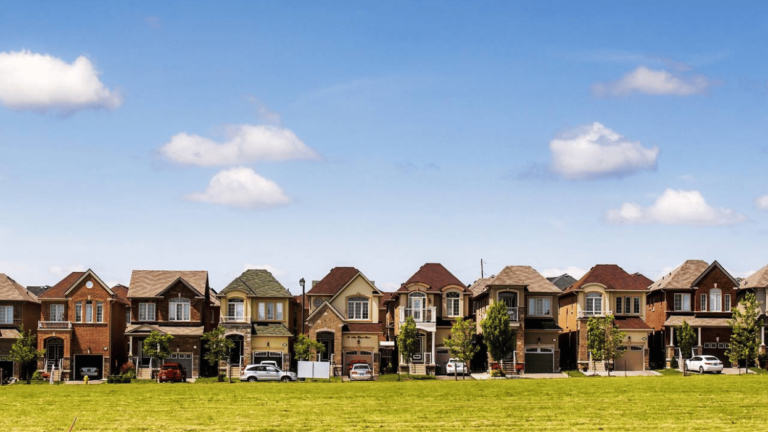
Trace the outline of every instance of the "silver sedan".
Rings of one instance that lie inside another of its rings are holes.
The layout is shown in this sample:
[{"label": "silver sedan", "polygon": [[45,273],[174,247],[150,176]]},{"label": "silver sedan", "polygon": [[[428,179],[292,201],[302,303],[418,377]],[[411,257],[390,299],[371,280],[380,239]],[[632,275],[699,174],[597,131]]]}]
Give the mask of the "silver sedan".
[{"label": "silver sedan", "polygon": [[355,380],[373,380],[374,378],[373,372],[368,364],[355,364],[350,371],[349,376],[350,381]]}]

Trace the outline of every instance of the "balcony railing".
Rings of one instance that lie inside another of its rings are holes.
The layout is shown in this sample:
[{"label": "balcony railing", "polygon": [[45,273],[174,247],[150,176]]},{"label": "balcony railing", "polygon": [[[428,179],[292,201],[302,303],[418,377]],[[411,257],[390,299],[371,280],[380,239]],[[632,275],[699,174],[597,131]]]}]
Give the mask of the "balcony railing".
[{"label": "balcony railing", "polygon": [[509,315],[509,320],[512,322],[518,322],[519,318],[518,307],[507,307],[508,317]]},{"label": "balcony railing", "polygon": [[70,321],[38,321],[38,330],[54,330],[71,329],[72,325]]},{"label": "balcony railing", "polygon": [[246,323],[247,321],[246,317],[244,316],[221,316],[220,318],[220,322],[223,323]]},{"label": "balcony railing", "polygon": [[418,323],[436,323],[436,307],[430,307],[428,308],[400,308],[400,323],[404,323],[408,317],[413,317],[414,321]]},{"label": "balcony railing", "polygon": [[580,310],[578,313],[578,318],[598,317],[602,317],[608,315],[612,315],[613,311],[610,310],[596,311]]}]

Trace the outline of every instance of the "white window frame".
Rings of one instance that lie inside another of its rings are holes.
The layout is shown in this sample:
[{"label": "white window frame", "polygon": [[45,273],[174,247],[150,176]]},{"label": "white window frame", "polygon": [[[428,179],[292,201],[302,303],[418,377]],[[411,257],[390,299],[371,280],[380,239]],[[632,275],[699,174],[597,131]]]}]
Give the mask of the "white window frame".
[{"label": "white window frame", "polygon": [[700,311],[707,311],[707,294],[703,294],[703,292],[700,296],[700,303],[701,301],[700,307],[701,307]]},{"label": "white window frame", "polygon": [[126,324],[130,324],[131,322],[131,310],[130,308],[126,308]]},{"label": "white window frame", "polygon": [[623,309],[623,297],[619,296],[617,296],[616,299],[615,309],[617,314],[618,314],[622,313]]},{"label": "white window frame", "polygon": [[95,317],[95,322],[101,323],[104,322],[104,315],[103,302],[96,302]]},{"label": "white window frame", "polygon": [[601,315],[603,312],[602,302],[603,298],[602,294],[594,292],[586,293],[585,304],[585,315]]},{"label": "white window frame", "polygon": [[529,316],[551,316],[551,299],[548,297],[529,297],[528,301],[529,307],[527,312]]},{"label": "white window frame", "polygon": [[53,321],[64,321],[64,305],[62,304],[51,304],[49,309],[50,313],[50,320]]},{"label": "white window frame", "polygon": [[86,301],[85,304],[85,322],[88,323],[92,323],[94,318],[93,313],[94,313],[93,306],[93,302],[91,301]]},{"label": "white window frame", "polygon": [[711,312],[722,312],[722,290],[717,288],[712,288],[709,293],[709,306]]},{"label": "white window frame", "polygon": [[723,297],[723,311],[726,312],[731,312],[731,298],[730,294],[725,294]]},{"label": "white window frame", "polygon": [[189,299],[181,298],[174,298],[169,301],[169,313],[168,317],[169,321],[190,321],[190,317],[191,303]]},{"label": "white window frame", "polygon": [[155,303],[140,303],[139,308],[138,321],[156,321],[156,307]]},{"label": "white window frame", "polygon": [[83,302],[79,301],[75,303],[75,322],[83,322],[83,312],[82,303]]},{"label": "white window frame", "polygon": [[638,314],[638,316],[641,312],[641,304],[640,297],[633,297],[633,314]]},{"label": "white window frame", "polygon": [[347,301],[347,320],[369,320],[369,299],[365,297],[350,297]]},{"label": "white window frame", "polygon": [[10,306],[0,306],[0,324],[13,324],[13,317],[14,313],[13,306],[9,305]]},{"label": "white window frame", "polygon": [[627,296],[624,300],[624,313],[626,314],[630,314],[632,313],[631,302],[631,297]]},{"label": "white window frame", "polygon": [[244,311],[245,301],[240,298],[232,298],[227,300],[227,316],[242,319],[244,316]]},{"label": "white window frame", "polygon": [[283,307],[283,303],[281,302],[276,302],[275,305],[275,314],[276,320],[278,320],[282,321],[284,318]]},{"label": "white window frame", "polygon": [[[674,293],[674,311],[680,311],[691,312],[691,294],[687,293]],[[686,299],[688,304],[688,309],[685,308],[686,304]],[[680,306],[678,309],[678,298],[680,301]]]},{"label": "white window frame", "polygon": [[461,316],[461,294],[457,292],[447,292],[446,295],[446,302],[447,316],[454,317]]},{"label": "white window frame", "polygon": [[274,320],[275,318],[274,313],[275,307],[273,302],[267,302],[266,305],[266,319],[269,320]]}]

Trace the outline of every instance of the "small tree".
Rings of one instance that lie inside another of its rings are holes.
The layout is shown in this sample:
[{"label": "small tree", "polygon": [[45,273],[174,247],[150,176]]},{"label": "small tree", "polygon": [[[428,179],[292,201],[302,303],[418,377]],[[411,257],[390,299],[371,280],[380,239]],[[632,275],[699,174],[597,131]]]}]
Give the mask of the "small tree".
[{"label": "small tree", "polygon": [[[218,373],[219,363],[224,360],[228,359],[231,351],[234,346],[234,342],[224,336],[226,331],[226,329],[222,326],[218,326],[218,327],[202,335],[202,340],[206,349],[205,360],[212,366],[216,366],[218,380],[221,381],[223,380],[220,373]],[[229,373],[231,374],[231,367],[230,369]]]},{"label": "small tree", "polygon": [[31,380],[31,373],[32,365],[36,364],[37,359],[45,355],[45,350],[37,350],[35,342],[35,337],[30,330],[25,333],[23,325],[20,328],[19,334],[11,348],[10,355],[12,361],[19,363],[20,367],[24,368],[26,372],[26,381],[28,385]]},{"label": "small tree", "polygon": [[[626,352],[621,347],[623,346],[625,337],[628,336],[626,332],[620,330],[614,323],[614,315],[608,315],[602,319],[602,326],[605,334],[604,345],[604,350],[603,357],[605,361],[610,361],[612,368],[615,368],[616,361]],[[607,374],[610,376],[610,367]]]},{"label": "small tree", "polygon": [[[416,354],[418,339],[418,335],[415,321],[412,316],[409,316],[403,324],[399,328],[399,333],[397,337],[397,341],[399,353],[407,363],[408,369],[407,373],[410,378],[410,368],[412,361],[412,357]],[[398,377],[400,372],[398,367]]]},{"label": "small tree", "polygon": [[683,358],[682,365],[683,372],[685,375],[686,367],[685,359],[691,358],[692,350],[696,340],[696,334],[692,327],[684,320],[681,326],[676,327],[676,332],[680,349],[681,356]]},{"label": "small tree", "polygon": [[590,355],[590,359],[592,363],[592,371],[596,370],[596,362],[604,360],[606,336],[603,324],[602,319],[598,317],[589,317],[587,324],[587,332],[588,344],[587,348]]},{"label": "small tree", "polygon": [[[479,351],[479,347],[473,345],[473,340],[476,334],[476,324],[472,319],[468,320],[458,317],[451,330],[451,338],[444,341],[444,344],[450,349],[451,355],[461,361],[467,368],[475,354]],[[454,378],[457,379],[456,373]],[[462,379],[465,379],[464,374]]]},{"label": "small tree", "polygon": [[484,340],[488,348],[488,351],[493,359],[501,362],[503,367],[503,360],[513,354],[515,349],[516,332],[510,326],[509,316],[506,304],[501,301],[495,301],[490,307],[486,316],[481,323]]},{"label": "small tree", "polygon": [[733,311],[732,320],[729,320],[729,325],[733,331],[730,340],[730,348],[726,353],[732,363],[735,363],[740,373],[740,360],[745,360],[747,369],[750,362],[757,358],[760,343],[759,340],[759,332],[762,324],[759,319],[760,312],[759,306],[754,293],[748,292],[738,306]]},{"label": "small tree", "polygon": [[[144,356],[145,355],[152,358],[159,366],[166,358],[170,357],[170,344],[173,339],[173,336],[169,334],[163,334],[157,331],[152,331],[148,337],[144,340],[143,349]],[[157,379],[159,383],[159,374],[157,374]]]},{"label": "small tree", "polygon": [[309,361],[312,356],[325,351],[325,347],[322,343],[311,339],[303,334],[299,334],[295,343],[294,344],[294,350],[296,359],[300,361]]}]

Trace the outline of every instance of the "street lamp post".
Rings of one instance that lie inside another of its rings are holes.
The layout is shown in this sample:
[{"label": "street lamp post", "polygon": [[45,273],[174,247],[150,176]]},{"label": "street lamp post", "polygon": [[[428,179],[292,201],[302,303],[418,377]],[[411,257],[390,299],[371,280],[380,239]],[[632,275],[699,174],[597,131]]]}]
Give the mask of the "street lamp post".
[{"label": "street lamp post", "polygon": [[301,311],[301,332],[302,336],[304,334],[305,316],[304,317],[305,311],[305,279],[301,278],[299,282],[302,289]]}]

